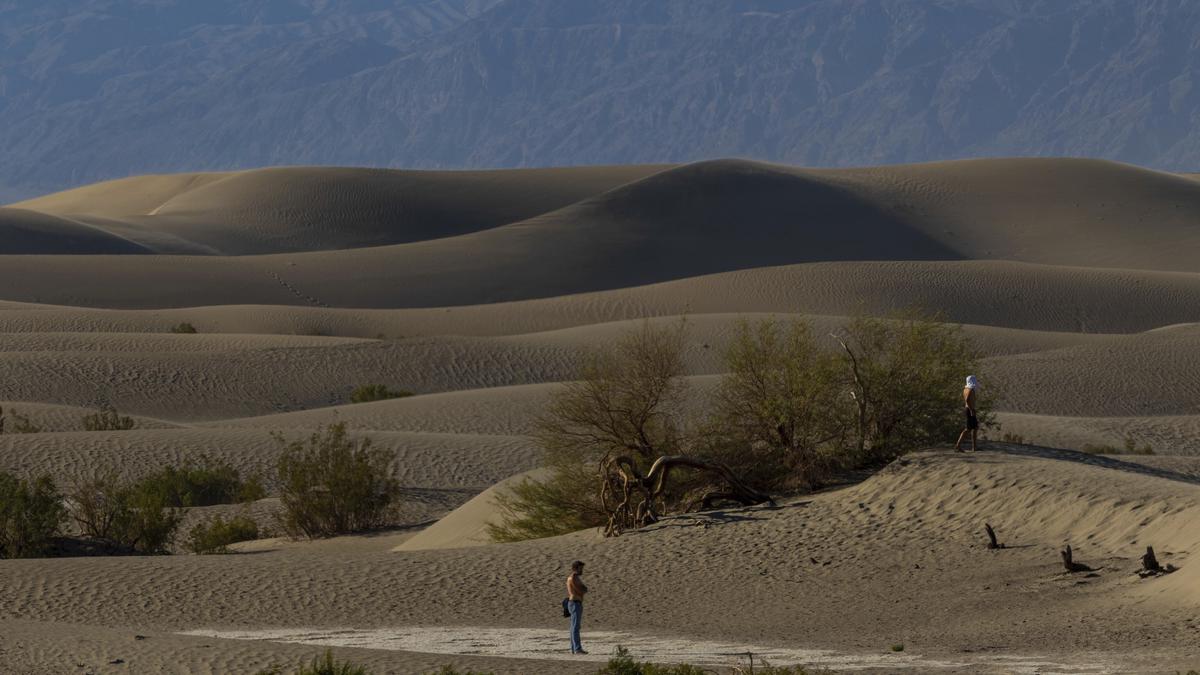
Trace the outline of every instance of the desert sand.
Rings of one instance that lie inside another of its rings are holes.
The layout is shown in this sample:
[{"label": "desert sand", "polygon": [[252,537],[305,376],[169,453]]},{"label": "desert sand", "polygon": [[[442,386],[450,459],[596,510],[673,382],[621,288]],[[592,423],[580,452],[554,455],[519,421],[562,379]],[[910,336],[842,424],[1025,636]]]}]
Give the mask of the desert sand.
[{"label": "desert sand", "polygon": [[[0,560],[0,671],[41,673],[246,672],[309,658],[325,646],[383,673],[425,673],[445,663],[503,673],[590,673],[597,661],[570,658],[557,605],[569,561],[586,559],[593,592],[583,634],[597,660],[622,643],[644,658],[731,667],[746,650],[775,660],[863,672],[1176,672],[1200,665],[1200,381],[1200,180],[1092,159],[1000,159],[842,170],[812,170],[735,160],[673,165],[474,172],[428,172],[304,167],[127,178],[33,199],[0,209],[0,405],[28,417],[40,433],[0,435],[0,470],[70,482],[107,469],[132,477],[203,454],[248,471],[270,472],[280,451],[272,433],[298,439],[335,420],[394,454],[407,501],[398,528],[307,543],[274,538],[239,544],[235,555]],[[482,532],[496,517],[495,493],[540,465],[533,420],[586,352],[645,321],[689,323],[686,363],[689,402],[700,408],[722,373],[720,354],[741,319],[806,319],[823,336],[857,315],[881,316],[913,307],[960,326],[984,351],[989,383],[1003,384],[999,430],[977,455],[930,448],[844,486],[762,507],[682,516],[612,540],[591,531],[517,544],[490,544]],[[81,417],[104,404],[136,418],[133,431],[84,432]],[[377,381],[415,396],[363,404],[346,403],[353,387]],[[1152,580],[1134,574],[1147,544],[1180,571]],[[1057,554],[1068,543],[1095,575],[1066,575]],[[1130,443],[1153,448],[1153,456],[1103,455],[1078,451]],[[983,523],[993,524],[1007,548],[987,550]],[[279,506],[271,494],[250,508],[265,521]],[[189,523],[232,506],[189,512]],[[197,334],[170,332],[186,321]]]}]

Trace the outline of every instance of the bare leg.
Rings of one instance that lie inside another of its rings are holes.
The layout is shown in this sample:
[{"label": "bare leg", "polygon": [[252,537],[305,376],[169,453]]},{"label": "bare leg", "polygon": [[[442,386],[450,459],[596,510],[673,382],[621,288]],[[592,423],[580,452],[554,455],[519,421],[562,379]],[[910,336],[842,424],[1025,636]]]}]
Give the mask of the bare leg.
[{"label": "bare leg", "polygon": [[968,432],[965,428],[960,434],[955,446],[955,452],[962,452],[961,447],[962,443]]}]

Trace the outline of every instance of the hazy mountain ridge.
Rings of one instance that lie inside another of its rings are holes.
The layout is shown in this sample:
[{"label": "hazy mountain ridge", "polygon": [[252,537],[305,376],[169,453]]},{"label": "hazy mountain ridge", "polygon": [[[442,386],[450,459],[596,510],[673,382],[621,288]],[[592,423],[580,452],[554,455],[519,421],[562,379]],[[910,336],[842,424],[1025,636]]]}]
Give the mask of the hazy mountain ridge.
[{"label": "hazy mountain ridge", "polygon": [[1200,144],[1192,35],[1200,33],[1200,5],[1166,0],[1139,3],[1043,0],[982,1],[722,0],[447,0],[386,3],[372,0],[185,3],[180,0],[136,3],[83,2],[0,3],[0,145],[8,161],[0,171],[0,185],[26,188],[26,194],[135,173],[236,168],[280,164],[335,164],[448,168],[680,161],[719,156],[746,156],[805,165],[845,166],[989,155],[1068,155],[1105,157],[1168,169],[1191,169]]}]

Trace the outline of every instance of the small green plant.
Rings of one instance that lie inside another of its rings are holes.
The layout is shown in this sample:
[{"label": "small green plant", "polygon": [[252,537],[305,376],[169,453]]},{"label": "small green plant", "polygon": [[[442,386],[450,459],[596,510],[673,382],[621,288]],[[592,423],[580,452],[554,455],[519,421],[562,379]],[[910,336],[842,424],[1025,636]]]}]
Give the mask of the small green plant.
[{"label": "small green plant", "polygon": [[890,648],[892,652],[903,652],[905,648],[901,642],[896,644],[892,644]]},{"label": "small green plant", "polygon": [[250,516],[239,515],[226,520],[218,515],[211,519],[196,525],[191,529],[184,545],[187,550],[199,554],[220,554],[229,553],[228,545],[235,543],[259,538],[259,529],[257,524]]},{"label": "small green plant", "polygon": [[198,332],[194,325],[188,322],[182,322],[170,328],[172,334],[195,334]]},{"label": "small green plant", "polygon": [[95,413],[84,416],[82,420],[83,427],[87,431],[117,431],[134,429],[136,425],[135,421],[127,416],[121,416],[112,406],[105,406]]},{"label": "small green plant", "polygon": [[0,471],[0,557],[9,558],[35,557],[44,553],[53,537],[57,535],[65,517],[62,499],[49,476],[43,476],[29,482]]},{"label": "small green plant", "polygon": [[277,468],[282,510],[279,523],[288,535],[315,538],[374,529],[389,524],[399,500],[399,485],[392,475],[393,455],[384,449],[372,447],[370,439],[354,440],[348,437],[345,423],[335,423],[313,434],[305,441],[288,442],[276,433],[275,439],[283,447]]},{"label": "small green plant", "polygon": [[1023,435],[1013,433],[1009,432],[1005,432],[1001,438],[1002,442],[1021,445],[1026,444]]},{"label": "small green plant", "polygon": [[380,384],[368,384],[357,387],[351,394],[350,399],[350,403],[364,403],[412,396],[413,392],[402,390],[391,390],[386,385]]},{"label": "small green plant", "polygon": [[169,505],[163,493],[144,483],[123,482],[112,473],[77,484],[70,497],[72,502],[71,516],[85,536],[114,543],[140,553],[152,554],[165,553],[182,518],[182,511]]}]

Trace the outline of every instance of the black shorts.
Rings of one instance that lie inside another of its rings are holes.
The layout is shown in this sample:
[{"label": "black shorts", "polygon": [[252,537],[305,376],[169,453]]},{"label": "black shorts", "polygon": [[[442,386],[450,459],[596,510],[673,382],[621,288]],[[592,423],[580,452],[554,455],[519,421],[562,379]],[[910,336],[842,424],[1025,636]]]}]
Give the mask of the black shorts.
[{"label": "black shorts", "polygon": [[966,421],[966,428],[969,430],[978,430],[978,421],[976,415],[969,409],[964,409]]}]

